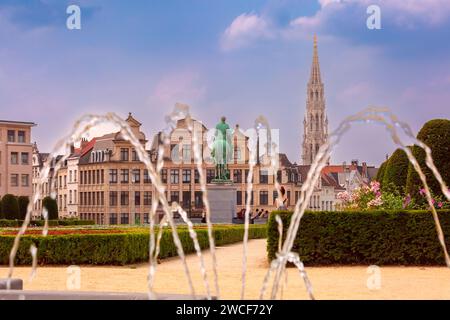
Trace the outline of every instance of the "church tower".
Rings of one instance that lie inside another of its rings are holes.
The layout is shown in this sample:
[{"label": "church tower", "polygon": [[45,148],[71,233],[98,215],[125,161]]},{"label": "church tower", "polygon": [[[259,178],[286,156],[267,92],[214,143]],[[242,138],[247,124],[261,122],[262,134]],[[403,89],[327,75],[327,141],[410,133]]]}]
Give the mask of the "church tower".
[{"label": "church tower", "polygon": [[303,122],[304,126],[304,130],[302,152],[302,163],[305,165],[311,165],[321,145],[327,141],[328,137],[328,121],[325,108],[324,86],[321,80],[320,68],[318,55],[317,42],[317,37],[314,35],[314,41],[313,58],[310,77],[307,88],[306,114]]}]

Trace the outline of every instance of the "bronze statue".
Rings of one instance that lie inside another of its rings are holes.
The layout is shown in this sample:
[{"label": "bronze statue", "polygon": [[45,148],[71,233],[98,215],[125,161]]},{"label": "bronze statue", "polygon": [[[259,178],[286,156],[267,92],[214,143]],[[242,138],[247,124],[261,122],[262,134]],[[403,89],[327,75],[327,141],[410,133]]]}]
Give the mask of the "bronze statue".
[{"label": "bronze statue", "polygon": [[229,125],[225,122],[227,118],[222,117],[220,122],[216,125],[215,129],[216,129],[214,142],[213,145],[211,155],[213,158],[216,166],[215,179],[212,181],[218,183],[230,182],[230,173],[228,167],[228,163],[232,158],[232,142],[230,129]]}]

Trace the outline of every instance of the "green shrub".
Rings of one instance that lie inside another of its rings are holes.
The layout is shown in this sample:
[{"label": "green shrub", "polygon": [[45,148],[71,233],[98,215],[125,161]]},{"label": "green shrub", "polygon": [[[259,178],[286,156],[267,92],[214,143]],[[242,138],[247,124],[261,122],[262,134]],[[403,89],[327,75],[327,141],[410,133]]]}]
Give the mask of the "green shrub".
[{"label": "green shrub", "polygon": [[65,219],[63,220],[58,220],[58,225],[61,226],[76,226],[91,225],[95,225],[95,221],[93,220],[83,220],[69,219]]},{"label": "green shrub", "polygon": [[[148,261],[149,253],[149,232],[129,232],[127,233],[95,234],[63,235],[38,236],[26,235],[22,237],[15,261],[16,265],[31,264],[31,256],[29,252],[30,245],[34,243],[38,249],[37,257],[40,264],[106,264],[121,265]],[[215,226],[214,231],[215,242],[217,246],[225,245],[242,241],[244,233],[244,226],[229,226],[225,227]],[[162,236],[160,258],[176,256],[177,252],[170,229],[165,229]],[[0,235],[0,264],[8,264],[9,254],[13,244],[14,236]],[[186,253],[196,252],[187,228],[179,228],[178,233],[184,249]],[[249,239],[260,238],[265,238],[267,234],[266,225],[251,225],[249,231]],[[209,247],[208,234],[207,228],[196,229],[199,244],[203,250]]]},{"label": "green shrub", "polygon": [[381,183],[383,182],[384,175],[386,166],[388,161],[386,159],[380,166],[378,170],[376,175],[375,180]]},{"label": "green shrub", "polygon": [[[437,119],[426,122],[418,134],[417,139],[427,144],[431,150],[434,163],[447,185],[450,185],[450,120],[442,119]],[[437,196],[443,195],[438,182],[431,171],[425,164],[425,153],[419,146],[413,146],[413,153],[425,175],[429,186],[432,193]],[[406,191],[419,202],[422,198],[419,194],[419,190],[423,185],[417,173],[411,164],[409,166],[406,187]]]},{"label": "green shrub", "polygon": [[401,149],[397,149],[391,156],[387,162],[384,169],[384,174],[382,182],[383,187],[388,186],[393,186],[397,190],[404,190],[408,173],[409,161],[405,151]]},{"label": "green shrub", "polygon": [[17,197],[11,194],[7,194],[3,196],[2,201],[2,212],[5,219],[19,219],[19,206],[18,202]]},{"label": "green shrub", "polygon": [[[74,220],[70,219],[72,220],[50,220],[49,219],[48,224],[50,227],[55,226],[76,226],[91,225],[95,225],[95,221],[91,220]],[[0,219],[0,227],[18,227],[22,226],[23,222],[23,220],[12,220]],[[44,226],[45,222],[45,220],[31,220],[29,226],[40,227]]]},{"label": "green shrub", "polygon": [[54,199],[48,196],[42,200],[42,205],[47,209],[48,213],[48,219],[51,220],[57,220],[58,218],[58,210],[57,201]]},{"label": "green shrub", "polygon": [[[366,265],[370,264],[385,265],[440,265],[445,264],[444,255],[438,239],[433,218],[429,211],[413,211],[399,210],[395,211],[336,212],[306,212],[302,219],[292,250],[298,253],[305,264],[313,265],[352,264]],[[278,213],[282,219],[284,228],[283,235],[284,241],[291,217],[293,212],[281,211],[274,211],[270,216],[268,224],[268,237],[267,246],[268,256],[270,260],[274,259],[277,251],[279,238],[278,227],[275,217]],[[450,210],[441,210],[439,214],[441,225],[446,238],[446,245],[450,249]]]},{"label": "green shrub", "polygon": [[19,214],[19,218],[20,220],[24,220],[26,216],[28,204],[30,202],[28,197],[26,196],[19,196],[18,198]]}]

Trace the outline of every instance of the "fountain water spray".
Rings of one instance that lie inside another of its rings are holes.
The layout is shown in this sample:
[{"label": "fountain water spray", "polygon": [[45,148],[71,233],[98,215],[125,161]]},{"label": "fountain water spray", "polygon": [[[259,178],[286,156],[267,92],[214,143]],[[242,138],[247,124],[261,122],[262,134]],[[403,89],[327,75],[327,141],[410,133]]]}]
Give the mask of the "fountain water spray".
[{"label": "fountain water spray", "polygon": [[[26,215],[23,223],[14,240],[14,244],[10,253],[7,289],[10,289],[10,284],[14,269],[14,261],[19,245],[21,237],[26,231],[30,221],[33,206],[37,203],[41,195],[41,186],[48,180],[51,166],[53,160],[60,149],[64,149],[64,154],[56,163],[54,169],[55,175],[70,154],[71,145],[80,140],[84,133],[97,125],[105,123],[111,123],[120,127],[120,131],[124,139],[130,142],[134,147],[140,161],[143,162],[149,173],[150,178],[158,193],[159,200],[162,206],[168,221],[171,227],[173,239],[179,256],[182,262],[192,296],[195,297],[195,292],[189,270],[187,265],[183,248],[177,232],[176,226],[173,219],[169,205],[164,193],[164,187],[154,168],[150,158],[139,140],[134,134],[126,121],[122,119],[114,113],[108,113],[105,115],[86,115],[80,118],[75,124],[70,134],[58,142],[51,153],[42,170],[40,176],[37,190],[28,206]],[[46,236],[48,231],[48,215],[43,214],[46,221],[43,231],[43,236]],[[51,191],[52,198],[55,198],[56,181],[53,180]]]},{"label": "fountain water spray", "polygon": [[417,161],[408,147],[402,141],[399,136],[396,127],[400,128],[417,145],[424,149],[426,153],[426,164],[432,171],[439,182],[442,190],[446,198],[450,200],[450,193],[448,189],[434,164],[429,147],[415,137],[410,128],[406,123],[402,122],[386,108],[378,108],[370,107],[352,116],[346,118],[330,136],[328,142],[321,146],[314,160],[308,173],[307,178],[301,189],[301,194],[296,204],[283,248],[279,255],[272,264],[276,269],[276,273],[272,289],[271,298],[275,299],[278,290],[281,277],[286,267],[286,263],[293,258],[290,256],[295,237],[298,231],[301,219],[303,216],[314,187],[318,180],[321,172],[329,158],[333,149],[340,141],[342,137],[350,128],[352,123],[357,122],[371,122],[382,124],[390,134],[393,141],[405,151],[409,160],[418,174],[424,186],[427,199],[429,205],[434,219],[439,241],[443,250],[444,255],[447,266],[450,267],[450,258],[448,254],[438,216],[433,204],[431,194],[424,174]]}]

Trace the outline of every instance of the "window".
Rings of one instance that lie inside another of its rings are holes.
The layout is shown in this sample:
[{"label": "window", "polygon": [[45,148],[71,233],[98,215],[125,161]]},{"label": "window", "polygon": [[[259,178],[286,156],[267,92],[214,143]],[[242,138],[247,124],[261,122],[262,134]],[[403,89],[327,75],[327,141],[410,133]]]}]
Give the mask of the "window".
[{"label": "window", "polygon": [[132,178],[134,183],[140,183],[140,169],[133,169],[132,174]]},{"label": "window", "polygon": [[139,161],[139,158],[135,149],[132,149],[132,161]]},{"label": "window", "polygon": [[127,169],[121,169],[121,183],[129,183],[129,170]]},{"label": "window", "polygon": [[22,174],[21,177],[21,181],[22,187],[28,187],[29,185],[29,175],[27,174]]},{"label": "window", "polygon": [[242,156],[241,153],[241,149],[239,147],[235,147],[234,152],[234,158],[236,161],[240,161],[242,160],[241,157]]},{"label": "window", "polygon": [[24,165],[28,165],[29,163],[29,153],[21,153],[21,164]]},{"label": "window", "polygon": [[139,191],[136,191],[135,194],[135,206],[139,206],[141,201],[140,202],[141,196]]},{"label": "window", "polygon": [[120,160],[123,161],[129,161],[129,149],[127,148],[121,148],[120,151]]},{"label": "window", "polygon": [[191,161],[191,145],[189,144],[184,144],[183,147],[183,151],[182,149],[183,155],[183,162],[186,163],[190,163]]},{"label": "window", "polygon": [[277,181],[278,183],[282,183],[282,172],[283,171],[279,170],[277,172]]},{"label": "window", "polygon": [[260,205],[268,205],[268,191],[260,191]]},{"label": "window", "polygon": [[195,168],[194,175],[194,183],[196,183],[196,184],[200,183],[200,178],[199,171],[196,169]]},{"label": "window", "polygon": [[260,170],[260,174],[259,179],[260,184],[267,184],[268,182],[268,174],[267,170]]},{"label": "window", "polygon": [[151,181],[148,170],[146,169],[144,169],[143,175],[144,183],[151,183]]},{"label": "window", "polygon": [[[251,194],[250,201],[250,205],[253,205],[254,203],[254,191],[252,191]],[[245,196],[245,203],[247,203],[247,197],[248,199],[247,192],[244,192]]]},{"label": "window", "polygon": [[236,198],[236,205],[242,205],[242,191],[237,191]]},{"label": "window", "polygon": [[129,224],[129,214],[127,213],[121,213],[121,224]]},{"label": "window", "polygon": [[171,191],[171,195],[170,200],[172,202],[177,202],[178,204],[179,200],[179,191]]},{"label": "window", "polygon": [[144,205],[147,206],[151,205],[152,199],[151,192],[149,191],[145,191],[144,194]]},{"label": "window", "polygon": [[165,183],[166,185],[167,181],[167,169],[162,169],[161,172],[161,179],[162,183]]},{"label": "window", "polygon": [[211,183],[215,176],[215,170],[213,169],[207,169],[206,173],[207,177],[206,176],[207,183]]},{"label": "window", "polygon": [[127,191],[121,191],[121,199],[120,201],[122,206],[130,205],[129,204],[129,192]]},{"label": "window", "polygon": [[14,187],[18,187],[19,181],[18,182],[19,178],[19,175],[17,174],[11,174],[11,186]]},{"label": "window", "polygon": [[7,134],[8,138],[8,142],[15,142],[15,131],[13,130],[8,130]]},{"label": "window", "polygon": [[118,202],[118,198],[117,191],[110,191],[110,206],[117,206]]},{"label": "window", "polygon": [[[245,175],[244,179],[246,179],[243,181],[247,182],[250,171],[247,169],[245,171]],[[253,183],[253,176],[251,178]]]},{"label": "window", "polygon": [[148,224],[149,222],[149,214],[148,213],[144,213],[144,222],[143,220],[144,224]]},{"label": "window", "polygon": [[18,131],[18,142],[21,143],[25,143],[25,131]]},{"label": "window", "polygon": [[191,198],[191,192],[189,191],[183,191],[182,194],[182,205],[184,209],[186,209],[190,208]]},{"label": "window", "polygon": [[171,147],[171,158],[172,162],[177,163],[179,163],[179,148],[178,144],[172,144]]},{"label": "window", "polygon": [[195,204],[195,208],[203,208],[203,195],[201,191],[196,191],[195,190],[194,195],[195,201],[194,199]]},{"label": "window", "polygon": [[275,189],[273,192],[273,202],[275,205],[275,202],[278,197],[278,191]]},{"label": "window", "polygon": [[189,169],[183,169],[182,176],[183,181],[181,181],[185,184],[189,184],[191,181],[191,170]]},{"label": "window", "polygon": [[173,184],[178,184],[179,182],[179,170],[177,169],[171,169],[170,178],[170,183]]},{"label": "window", "polygon": [[16,152],[11,152],[11,157],[10,161],[12,165],[17,165],[18,163],[18,153]]},{"label": "window", "polygon": [[117,214],[115,213],[110,213],[110,224],[112,225],[117,224]]},{"label": "window", "polygon": [[233,170],[233,182],[236,183],[242,183],[242,170],[238,169],[240,170]]},{"label": "window", "polygon": [[290,205],[291,193],[290,191],[287,191],[287,206],[289,206]]}]

